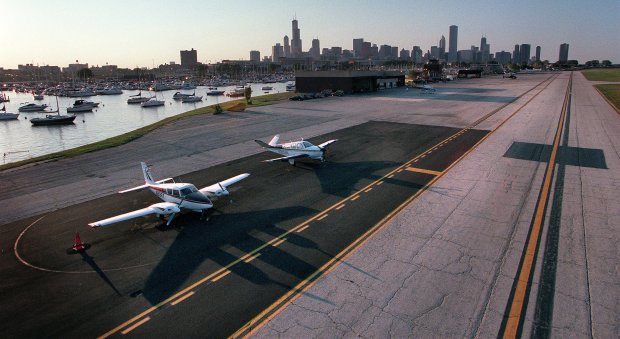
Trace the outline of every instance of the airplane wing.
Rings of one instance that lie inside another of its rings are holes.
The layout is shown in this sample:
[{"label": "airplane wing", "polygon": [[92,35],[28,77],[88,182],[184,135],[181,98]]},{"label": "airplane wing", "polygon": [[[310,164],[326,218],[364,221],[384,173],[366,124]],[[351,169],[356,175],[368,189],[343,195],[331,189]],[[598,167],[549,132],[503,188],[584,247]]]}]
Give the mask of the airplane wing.
[{"label": "airplane wing", "polygon": [[251,174],[247,173],[244,173],[225,180],[201,189],[199,191],[204,193],[211,197],[218,197],[222,195],[228,195],[228,191],[225,189],[230,185],[234,184],[246,178]]},{"label": "airplane wing", "polygon": [[337,141],[337,139],[332,139],[334,140],[330,140],[319,145],[318,146],[318,147],[323,149],[324,148],[325,148],[331,144]]},{"label": "airplane wing", "polygon": [[272,159],[264,160],[264,162],[286,161],[293,159],[304,158],[310,157],[309,156],[308,154],[299,154],[297,155],[289,156],[277,158]]},{"label": "airplane wing", "polygon": [[87,224],[91,227],[100,227],[119,222],[152,214],[166,215],[180,212],[180,209],[177,204],[166,202],[157,203],[145,208],[137,210],[91,223]]}]

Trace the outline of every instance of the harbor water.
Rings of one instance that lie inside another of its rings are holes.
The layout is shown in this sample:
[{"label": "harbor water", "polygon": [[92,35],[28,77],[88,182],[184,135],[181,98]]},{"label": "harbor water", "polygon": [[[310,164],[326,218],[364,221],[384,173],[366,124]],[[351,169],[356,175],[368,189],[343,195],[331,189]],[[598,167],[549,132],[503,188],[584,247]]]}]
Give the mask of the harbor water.
[{"label": "harbor water", "polygon": [[[20,113],[18,120],[0,120],[0,152],[3,156],[2,164],[6,164],[85,145],[123,134],[166,118],[199,108],[238,99],[238,97],[221,96],[207,96],[208,88],[204,86],[199,86],[195,89],[195,95],[204,97],[201,102],[185,103],[173,99],[174,92],[193,94],[194,90],[169,90],[157,92],[142,91],[142,96],[156,96],[158,100],[165,100],[166,105],[157,107],[142,107],[138,104],[127,104],[127,98],[140,92],[136,90],[125,90],[119,95],[100,95],[83,98],[87,100],[100,103],[99,108],[94,108],[92,112],[76,113],[77,117],[72,125],[32,126],[29,119],[46,115],[41,112],[18,112],[18,108],[25,102],[45,104],[56,110],[56,96],[45,96],[43,100],[35,101],[31,93],[2,92],[10,98],[10,102],[0,103],[0,108],[5,104],[7,112]],[[282,92],[286,92],[286,83],[251,83],[252,97]],[[68,114],[65,109],[72,106],[75,100],[81,98],[59,97],[60,114]],[[235,89],[235,85],[217,88],[227,92]],[[267,85],[274,88],[266,92],[261,88]]]}]

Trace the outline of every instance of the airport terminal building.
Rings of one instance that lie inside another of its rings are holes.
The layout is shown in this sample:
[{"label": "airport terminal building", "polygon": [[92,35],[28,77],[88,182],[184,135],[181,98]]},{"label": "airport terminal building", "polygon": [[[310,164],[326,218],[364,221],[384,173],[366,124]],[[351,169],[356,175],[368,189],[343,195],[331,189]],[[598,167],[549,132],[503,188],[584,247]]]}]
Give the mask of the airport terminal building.
[{"label": "airport terminal building", "polygon": [[397,71],[298,71],[296,74],[296,90],[302,93],[319,92],[327,89],[336,90],[342,90],[348,93],[357,93],[375,91],[382,89],[405,86],[405,73]]}]

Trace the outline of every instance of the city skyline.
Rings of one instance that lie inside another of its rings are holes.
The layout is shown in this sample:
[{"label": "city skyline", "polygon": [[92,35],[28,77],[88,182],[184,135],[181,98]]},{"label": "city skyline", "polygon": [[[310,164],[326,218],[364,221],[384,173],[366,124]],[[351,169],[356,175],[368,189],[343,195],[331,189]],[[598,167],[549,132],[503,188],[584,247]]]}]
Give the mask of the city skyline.
[{"label": "city skyline", "polygon": [[541,60],[557,61],[561,43],[570,44],[569,59],[575,59],[582,63],[595,59],[608,59],[615,63],[620,62],[620,38],[616,35],[619,30],[620,4],[616,1],[601,1],[595,8],[587,7],[587,3],[575,1],[554,1],[546,2],[522,1],[518,7],[486,1],[472,1],[463,6],[461,2],[444,1],[430,5],[424,2],[400,1],[372,2],[346,1],[331,2],[319,0],[310,7],[299,1],[270,1],[258,3],[250,2],[234,7],[221,2],[185,1],[182,6],[191,10],[171,10],[175,5],[162,1],[154,2],[110,0],[104,4],[69,0],[55,5],[39,0],[10,1],[3,4],[5,27],[11,27],[3,37],[3,50],[0,66],[6,69],[17,68],[17,64],[52,65],[64,66],[77,61],[93,66],[114,65],[121,67],[154,67],[171,62],[180,63],[179,51],[196,49],[198,62],[209,63],[224,60],[249,60],[250,50],[259,51],[261,56],[270,56],[273,45],[283,42],[284,36],[291,36],[291,21],[297,19],[304,53],[309,50],[313,39],[319,38],[321,47],[353,50],[353,39],[361,38],[378,45],[385,44],[408,50],[419,45],[425,54],[442,36],[449,37],[449,26],[458,26],[458,51],[479,44],[484,35],[492,53],[501,51],[512,52],[515,43],[541,47]]}]

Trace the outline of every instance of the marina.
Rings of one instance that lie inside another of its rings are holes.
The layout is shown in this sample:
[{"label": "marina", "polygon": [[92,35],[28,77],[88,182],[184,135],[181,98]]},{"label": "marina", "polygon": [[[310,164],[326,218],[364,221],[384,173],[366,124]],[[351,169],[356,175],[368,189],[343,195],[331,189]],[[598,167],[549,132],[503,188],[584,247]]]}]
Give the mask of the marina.
[{"label": "marina", "polygon": [[[0,152],[3,156],[1,164],[5,164],[81,146],[123,134],[166,118],[199,108],[242,98],[238,96],[218,95],[206,95],[210,91],[207,86],[198,86],[194,90],[167,90],[154,92],[135,90],[125,90],[119,95],[105,95],[91,96],[87,100],[99,103],[99,107],[92,107],[92,111],[76,112],[77,117],[72,125],[45,126],[34,128],[30,118],[43,118],[48,112],[21,112],[18,119],[0,120]],[[19,108],[32,101],[32,93],[5,91],[4,95],[11,98],[5,103],[7,112],[17,113]],[[128,104],[128,100],[140,93],[142,98],[156,97],[166,102],[163,106],[150,107]],[[78,97],[67,96],[58,98],[60,109],[63,113],[72,108]],[[191,96],[195,92],[202,100],[190,102],[172,99],[177,91]],[[262,89],[266,84],[260,83],[247,84],[252,90],[252,97],[266,95]],[[286,92],[287,83],[269,83],[274,89],[268,93]],[[44,100],[37,103],[55,107],[55,96],[46,95]],[[218,90],[233,93],[237,86],[221,86]]]}]

